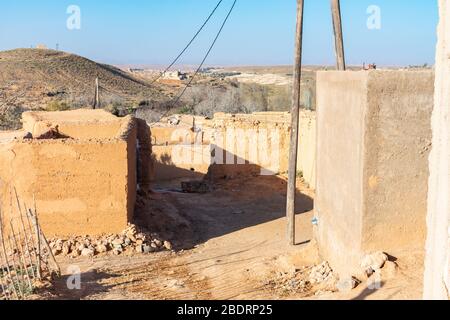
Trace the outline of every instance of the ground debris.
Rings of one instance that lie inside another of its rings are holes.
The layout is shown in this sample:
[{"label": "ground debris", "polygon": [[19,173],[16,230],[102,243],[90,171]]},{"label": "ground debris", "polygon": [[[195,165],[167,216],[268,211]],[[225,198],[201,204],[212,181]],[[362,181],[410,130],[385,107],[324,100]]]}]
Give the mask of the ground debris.
[{"label": "ground debris", "polygon": [[362,260],[361,263],[361,267],[364,272],[369,276],[378,271],[383,267],[388,260],[388,256],[383,252],[379,251],[371,254],[366,255]]},{"label": "ground debris", "polygon": [[309,279],[312,284],[319,284],[331,279],[334,277],[333,271],[332,270],[327,261],[322,263],[312,268],[309,275]]},{"label": "ground debris", "polygon": [[81,256],[88,257],[92,257],[97,255],[111,253],[115,255],[120,255],[125,252],[141,254],[144,254],[166,250],[172,250],[172,244],[168,241],[163,241],[156,233],[139,232],[135,225],[129,224],[127,228],[120,234],[110,234],[96,237],[90,236],[78,236],[65,239],[49,239],[49,245],[52,251],[55,256],[65,256],[75,258]]},{"label": "ground debris", "polygon": [[183,192],[186,193],[198,193],[202,194],[207,193],[211,191],[211,187],[209,183],[205,181],[186,181],[181,183],[181,187]]},{"label": "ground debris", "polygon": [[337,274],[335,274],[327,262],[316,265],[303,267],[294,271],[286,272],[277,272],[271,277],[263,283],[263,287],[270,292],[281,297],[297,296],[306,297],[317,295],[321,295],[325,293],[330,293],[338,291],[337,286],[339,280]]},{"label": "ground debris", "polygon": [[265,280],[263,283],[263,287],[268,291],[282,297],[290,296],[298,294],[303,294],[307,293],[312,290],[312,285],[305,274],[301,272],[287,273],[279,272],[269,279]]}]

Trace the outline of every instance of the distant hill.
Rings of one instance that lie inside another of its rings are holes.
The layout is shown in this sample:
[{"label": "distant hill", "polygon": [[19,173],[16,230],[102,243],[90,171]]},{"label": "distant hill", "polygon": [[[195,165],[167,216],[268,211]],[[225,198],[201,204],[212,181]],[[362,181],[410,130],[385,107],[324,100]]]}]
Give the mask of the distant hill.
[{"label": "distant hill", "polygon": [[103,105],[114,105],[126,107],[138,103],[142,100],[161,101],[165,99],[162,89],[151,85],[144,79],[139,79],[124,71],[110,65],[100,64],[77,55],[59,51],[43,49],[17,49],[9,51],[0,52],[0,106],[9,105],[25,109],[47,109],[49,104],[61,103],[68,104],[71,108],[91,106],[94,100],[95,78],[99,77],[100,87],[100,97]]}]

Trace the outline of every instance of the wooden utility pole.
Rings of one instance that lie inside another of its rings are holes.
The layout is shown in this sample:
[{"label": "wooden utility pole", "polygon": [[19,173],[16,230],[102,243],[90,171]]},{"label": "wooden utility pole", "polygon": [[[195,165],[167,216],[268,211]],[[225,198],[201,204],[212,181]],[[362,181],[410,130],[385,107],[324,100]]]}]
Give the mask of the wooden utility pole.
[{"label": "wooden utility pole", "polygon": [[346,70],[345,58],[343,38],[342,26],[340,6],[340,0],[331,0],[331,5],[333,24],[335,43],[335,50],[337,62],[337,69],[342,71]]},{"label": "wooden utility pole", "polygon": [[95,81],[95,99],[93,109],[99,108],[100,107],[99,90],[99,78],[97,77]]},{"label": "wooden utility pole", "polygon": [[288,180],[287,201],[287,233],[289,242],[291,245],[295,245],[295,201],[296,193],[297,163],[298,150],[299,130],[299,116],[301,100],[300,102],[302,59],[302,47],[303,25],[303,18],[304,0],[297,0],[297,25],[296,34],[295,55],[294,78],[291,115],[291,132],[289,158]]}]

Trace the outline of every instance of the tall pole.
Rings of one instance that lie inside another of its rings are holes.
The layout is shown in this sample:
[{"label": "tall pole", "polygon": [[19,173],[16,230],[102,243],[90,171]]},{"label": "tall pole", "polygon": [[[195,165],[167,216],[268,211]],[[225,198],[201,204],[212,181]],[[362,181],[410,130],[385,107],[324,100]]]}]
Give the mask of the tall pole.
[{"label": "tall pole", "polygon": [[98,76],[95,80],[95,100],[94,104],[93,109],[99,108],[100,107],[99,92],[99,79]]},{"label": "tall pole", "polygon": [[291,120],[291,132],[289,158],[288,180],[287,201],[287,234],[290,245],[295,245],[295,204],[296,188],[297,168],[299,121],[301,80],[302,58],[302,47],[303,25],[303,18],[304,0],[297,0],[297,20],[295,52],[294,80],[292,97]]},{"label": "tall pole", "polygon": [[340,0],[331,0],[331,5],[333,24],[335,43],[335,49],[337,64],[337,69],[342,71],[346,70],[345,58],[343,38],[342,25],[340,6]]}]

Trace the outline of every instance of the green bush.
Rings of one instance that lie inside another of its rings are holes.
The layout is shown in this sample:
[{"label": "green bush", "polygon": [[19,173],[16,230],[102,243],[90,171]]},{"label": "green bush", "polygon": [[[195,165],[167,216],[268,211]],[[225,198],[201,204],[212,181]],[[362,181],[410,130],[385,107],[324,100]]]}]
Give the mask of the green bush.
[{"label": "green bush", "polygon": [[182,107],[179,111],[178,113],[180,114],[184,114],[189,115],[187,114],[192,114],[194,110],[192,110],[194,109],[188,106],[184,106],[186,107]]},{"label": "green bush", "polygon": [[52,101],[47,104],[46,109],[48,111],[66,111],[70,109],[70,107],[66,102],[58,101]]}]

